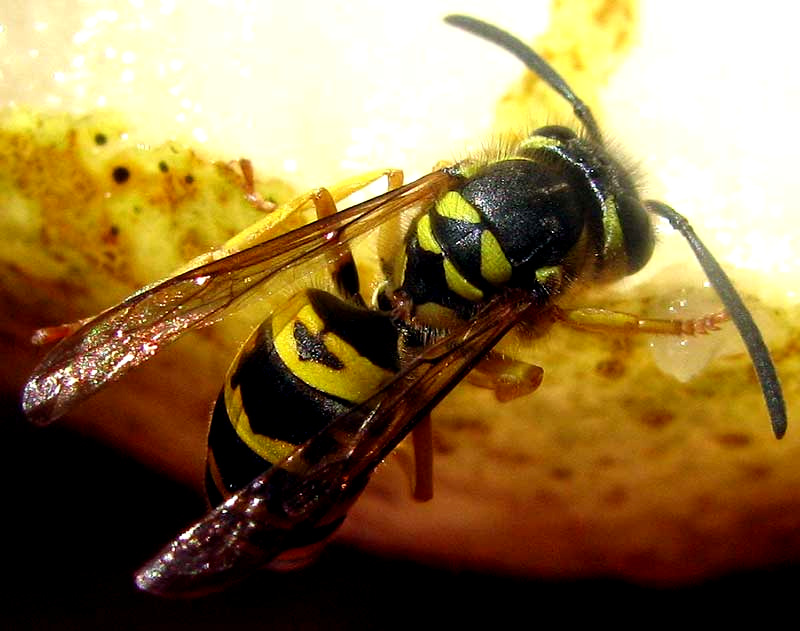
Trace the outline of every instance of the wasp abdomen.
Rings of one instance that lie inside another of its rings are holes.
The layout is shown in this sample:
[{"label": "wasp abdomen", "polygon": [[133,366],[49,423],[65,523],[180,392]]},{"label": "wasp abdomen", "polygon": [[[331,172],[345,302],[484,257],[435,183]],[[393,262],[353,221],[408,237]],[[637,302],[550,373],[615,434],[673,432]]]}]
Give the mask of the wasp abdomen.
[{"label": "wasp abdomen", "polygon": [[386,315],[351,304],[321,290],[306,290],[296,295],[270,319],[261,324],[246,342],[232,366],[216,403],[211,423],[206,474],[206,489],[211,503],[217,503],[290,454],[300,445],[316,435],[332,421],[371,396],[399,370],[398,332]]}]

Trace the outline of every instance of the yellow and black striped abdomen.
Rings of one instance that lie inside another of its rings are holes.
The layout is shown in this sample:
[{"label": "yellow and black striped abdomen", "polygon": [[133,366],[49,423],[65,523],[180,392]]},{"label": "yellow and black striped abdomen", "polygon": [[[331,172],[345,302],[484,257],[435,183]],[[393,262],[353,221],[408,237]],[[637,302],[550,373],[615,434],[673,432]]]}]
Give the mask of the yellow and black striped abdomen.
[{"label": "yellow and black striped abdomen", "polygon": [[379,390],[399,369],[398,332],[387,315],[353,305],[323,291],[307,290],[298,294],[253,332],[232,365],[216,404],[211,422],[206,473],[206,487],[210,502],[215,505],[290,454],[298,446],[317,434],[330,422]]}]

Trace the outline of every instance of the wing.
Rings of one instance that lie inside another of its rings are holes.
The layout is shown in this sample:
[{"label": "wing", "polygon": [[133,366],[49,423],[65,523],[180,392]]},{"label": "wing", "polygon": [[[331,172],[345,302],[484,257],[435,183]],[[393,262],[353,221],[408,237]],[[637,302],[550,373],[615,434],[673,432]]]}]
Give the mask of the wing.
[{"label": "wing", "polygon": [[321,432],[214,510],[163,549],[160,554],[139,571],[135,580],[140,588],[163,595],[184,596],[208,593],[240,580],[292,547],[293,537],[343,516],[349,506],[359,495],[372,471],[413,428],[417,421],[435,406],[532,306],[529,296],[517,297],[505,296],[489,302],[473,320],[444,339],[422,350],[395,379],[368,401],[333,422]]},{"label": "wing", "polygon": [[24,389],[22,399],[23,410],[30,420],[38,424],[46,424],[61,416],[78,403],[161,351],[185,332],[212,324],[237,308],[245,297],[258,290],[268,296],[290,282],[297,282],[343,254],[349,242],[367,234],[388,220],[406,212],[419,212],[452,184],[452,177],[440,170],[409,184],[263,243],[141,289],[118,305],[102,312],[53,348],[34,371]]}]

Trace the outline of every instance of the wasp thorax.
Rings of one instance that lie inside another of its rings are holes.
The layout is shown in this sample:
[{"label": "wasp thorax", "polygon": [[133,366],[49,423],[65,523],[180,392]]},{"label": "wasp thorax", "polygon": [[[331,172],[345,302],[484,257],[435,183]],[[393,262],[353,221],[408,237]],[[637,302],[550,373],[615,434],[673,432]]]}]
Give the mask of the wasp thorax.
[{"label": "wasp thorax", "polygon": [[[505,160],[488,165],[463,187],[460,195],[481,214],[483,229],[491,233],[498,243],[512,270],[507,286],[530,288],[539,270],[560,265],[579,240],[584,229],[586,201],[581,190],[575,187],[573,177],[558,162],[550,160],[539,162],[520,158]],[[454,239],[450,251],[455,263],[460,266],[468,263],[470,252]]]}]

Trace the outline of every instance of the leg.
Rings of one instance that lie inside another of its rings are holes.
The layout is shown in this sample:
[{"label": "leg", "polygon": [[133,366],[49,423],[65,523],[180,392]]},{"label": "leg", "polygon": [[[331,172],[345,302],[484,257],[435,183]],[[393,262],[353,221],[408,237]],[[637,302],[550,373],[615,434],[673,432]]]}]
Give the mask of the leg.
[{"label": "leg", "polygon": [[272,212],[277,207],[276,203],[265,200],[257,191],[255,187],[255,178],[252,163],[249,159],[242,158],[235,162],[225,163],[216,163],[220,168],[230,173],[231,176],[237,179],[245,194],[245,198],[254,206],[265,212]]},{"label": "leg", "polygon": [[541,367],[516,360],[495,351],[490,351],[465,379],[473,385],[493,390],[498,401],[506,402],[531,393],[537,389],[542,381],[544,372]]},{"label": "leg", "polygon": [[[317,219],[331,216],[337,212],[336,202],[363,188],[385,175],[387,179],[389,192],[403,184],[404,175],[402,170],[388,169],[381,171],[376,171],[361,175],[339,184],[336,188],[330,189],[320,188],[308,193],[315,208]],[[329,264],[329,270],[335,286],[340,291],[342,295],[364,305],[364,301],[360,296],[360,290],[357,269],[349,246],[345,253]]]},{"label": "leg", "polygon": [[[309,208],[313,205],[318,219],[336,213],[336,203],[383,177],[387,177],[389,191],[403,184],[403,171],[394,169],[384,169],[370,172],[349,178],[327,189],[315,189],[305,193],[276,208],[262,219],[243,230],[217,249],[194,258],[179,269],[176,274],[195,268],[268,240],[284,232],[281,225],[288,218]],[[248,190],[248,181],[252,184],[252,167],[242,166],[244,177],[246,195]],[[245,160],[243,164],[250,165]]]},{"label": "leg", "polygon": [[420,502],[432,499],[433,495],[433,461],[432,428],[430,415],[426,415],[412,431],[412,441],[414,453],[414,476],[412,484],[412,493],[415,500]]},{"label": "leg", "polygon": [[644,319],[632,314],[596,308],[572,309],[564,309],[557,307],[552,307],[551,312],[556,321],[580,330],[598,332],[640,333],[690,336],[709,333],[718,330],[720,324],[730,319],[727,311],[722,310],[693,319],[684,320],[680,319]]},{"label": "leg", "polygon": [[[707,334],[718,329],[720,324],[730,319],[724,310],[691,320],[645,319],[627,313],[595,308],[575,309],[564,309],[553,306],[550,310],[553,320],[582,331],[679,335],[690,335]],[[492,350],[473,370],[465,379],[473,385],[493,390],[498,401],[505,402],[531,393],[537,389],[542,382],[544,372],[541,367],[513,359]]]},{"label": "leg", "polygon": [[75,332],[85,324],[93,319],[94,316],[69,323],[37,329],[33,334],[30,341],[34,345],[41,346],[53,344],[67,337]]},{"label": "leg", "polygon": [[433,496],[433,458],[432,427],[431,418],[428,413],[414,428],[411,434],[411,440],[405,439],[392,453],[392,457],[396,459],[408,479],[412,497],[416,501],[420,502],[429,501]]}]

